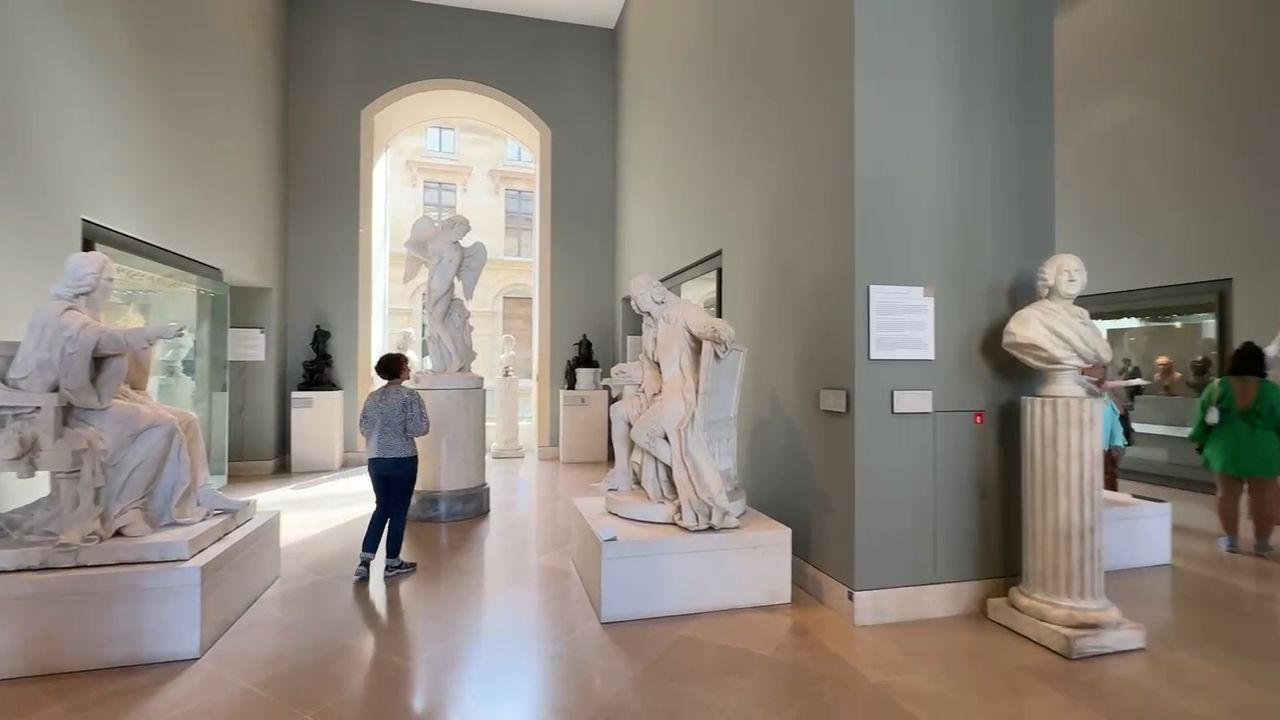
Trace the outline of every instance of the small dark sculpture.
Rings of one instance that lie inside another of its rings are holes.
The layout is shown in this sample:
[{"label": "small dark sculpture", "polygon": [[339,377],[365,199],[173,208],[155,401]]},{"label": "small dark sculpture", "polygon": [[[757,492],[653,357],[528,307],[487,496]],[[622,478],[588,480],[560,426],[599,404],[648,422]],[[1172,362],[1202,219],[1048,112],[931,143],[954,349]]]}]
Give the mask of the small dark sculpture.
[{"label": "small dark sculpture", "polygon": [[1212,359],[1206,356],[1199,356],[1189,363],[1191,373],[1186,382],[1187,386],[1194,394],[1198,395],[1202,393],[1214,379],[1212,371],[1213,367]]},{"label": "small dark sculpture", "polygon": [[333,363],[332,356],[328,353],[327,346],[331,333],[316,325],[310,346],[314,354],[313,358],[303,362],[303,380],[298,386],[298,391],[335,391],[340,389],[330,376]]},{"label": "small dark sculpture", "polygon": [[600,364],[594,357],[592,343],[584,333],[581,339],[573,344],[577,349],[577,355],[567,360],[565,371],[565,389],[570,390],[576,389],[576,370],[582,368],[599,368]]}]

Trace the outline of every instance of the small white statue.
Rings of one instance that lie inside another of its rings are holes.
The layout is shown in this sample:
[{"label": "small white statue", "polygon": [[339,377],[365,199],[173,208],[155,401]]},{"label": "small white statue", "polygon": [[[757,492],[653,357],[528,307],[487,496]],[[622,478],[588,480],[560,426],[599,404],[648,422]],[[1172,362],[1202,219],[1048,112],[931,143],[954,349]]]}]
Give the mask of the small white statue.
[{"label": "small white statue", "polygon": [[[183,327],[171,325],[115,329],[100,322],[102,308],[114,288],[115,268],[105,254],[84,251],[68,258],[63,278],[51,289],[51,299],[34,313],[4,381],[6,388],[28,393],[58,393],[67,402],[66,425],[86,448],[83,495],[76,507],[67,507],[70,498],[49,496],[0,516],[0,531],[25,539],[56,539],[87,544],[119,534],[139,537],[165,525],[194,523],[217,511],[235,511],[246,504],[223,496],[210,485],[202,432],[195,414],[159,404],[145,392],[152,344],[181,337]],[[72,513],[78,527],[67,527]],[[94,505],[87,513],[84,498]]]},{"label": "small white statue", "polygon": [[432,373],[470,373],[475,354],[472,344],[470,314],[463,299],[455,296],[455,283],[460,281],[463,297],[470,301],[487,259],[487,251],[483,243],[476,242],[464,247],[459,241],[469,233],[471,226],[466,217],[455,215],[438,224],[430,216],[423,216],[416,221],[404,246],[407,254],[403,283],[411,282],[425,264],[428,274],[422,309],[427,316],[426,345]]},{"label": "small white statue", "polygon": [[505,334],[502,338],[502,346],[503,350],[500,356],[501,372],[501,377],[513,377],[515,374],[515,365],[518,361],[518,357],[515,349],[516,343],[516,339],[511,334]]},{"label": "small white statue", "polygon": [[411,371],[415,372],[419,370],[421,361],[420,355],[414,348],[415,333],[412,327],[406,327],[397,332],[397,338],[395,351],[404,355],[408,358]]},{"label": "small white statue", "polygon": [[[615,376],[641,375],[641,387],[611,408],[617,466],[606,479],[606,488],[624,493],[606,495],[606,508],[624,517],[677,524],[689,530],[734,528],[747,506],[736,477],[736,413],[744,350],[732,344],[735,332],[726,322],[710,316],[702,307],[676,296],[652,276],[639,276],[630,283],[631,305],[643,318],[642,351],[638,367],[615,367]],[[638,484],[646,503],[623,499]]]},{"label": "small white statue", "polygon": [[1111,347],[1086,310],[1075,305],[1074,301],[1086,289],[1087,273],[1081,258],[1068,254],[1057,254],[1042,263],[1037,275],[1037,289],[1040,299],[1015,313],[1004,328],[1003,348],[1029,367],[1046,372],[1046,381],[1037,394],[1048,396],[1084,396],[1089,392],[1079,380],[1079,369],[1110,364],[1112,357]]}]

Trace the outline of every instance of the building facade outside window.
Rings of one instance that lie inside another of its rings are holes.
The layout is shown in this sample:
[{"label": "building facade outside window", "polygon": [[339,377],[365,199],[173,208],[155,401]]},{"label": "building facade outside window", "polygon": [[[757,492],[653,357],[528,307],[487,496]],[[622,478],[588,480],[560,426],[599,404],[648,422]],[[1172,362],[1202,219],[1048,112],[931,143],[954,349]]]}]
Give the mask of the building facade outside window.
[{"label": "building facade outside window", "polygon": [[505,238],[504,257],[533,259],[534,249],[534,192],[525,190],[505,189]]},{"label": "building facade outside window", "polygon": [[506,161],[512,163],[532,164],[534,160],[532,152],[518,141],[513,138],[508,138],[506,145]]},{"label": "building facade outside window", "polygon": [[438,126],[429,126],[426,131],[426,148],[429,153],[435,153],[451,155],[456,154],[456,132],[454,128]]},{"label": "building facade outside window", "polygon": [[457,213],[457,184],[433,181],[423,181],[422,214],[430,217],[439,222]]}]

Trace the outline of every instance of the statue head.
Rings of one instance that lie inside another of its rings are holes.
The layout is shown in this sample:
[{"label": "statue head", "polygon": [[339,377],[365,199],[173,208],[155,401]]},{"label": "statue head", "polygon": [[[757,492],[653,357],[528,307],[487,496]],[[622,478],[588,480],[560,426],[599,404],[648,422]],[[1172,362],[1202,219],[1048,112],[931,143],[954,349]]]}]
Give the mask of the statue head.
[{"label": "statue head", "polygon": [[1055,254],[1041,265],[1037,274],[1037,290],[1040,298],[1074,301],[1084,290],[1087,283],[1087,273],[1083,261],[1077,256],[1070,254]]},{"label": "statue head", "polygon": [[105,254],[96,251],[74,253],[65,262],[63,275],[50,291],[51,299],[78,303],[83,302],[88,309],[99,310],[114,291],[116,274],[114,264]]},{"label": "statue head", "polygon": [[459,215],[453,215],[443,220],[439,226],[439,232],[444,235],[453,236],[453,239],[459,240],[470,232],[471,228],[470,222],[465,216]]},{"label": "statue head", "polygon": [[502,347],[504,353],[514,353],[516,345],[516,340],[513,335],[507,334],[502,336]]},{"label": "statue head", "polygon": [[639,275],[631,280],[629,284],[629,290],[631,305],[634,311],[642,315],[651,315],[655,313],[666,304],[670,296],[670,291],[651,275]]}]

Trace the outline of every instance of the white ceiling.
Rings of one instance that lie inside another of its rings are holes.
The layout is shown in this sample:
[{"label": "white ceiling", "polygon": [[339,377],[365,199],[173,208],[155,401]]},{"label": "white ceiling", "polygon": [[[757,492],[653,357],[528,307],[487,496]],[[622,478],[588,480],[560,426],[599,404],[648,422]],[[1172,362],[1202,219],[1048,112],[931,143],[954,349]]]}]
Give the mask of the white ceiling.
[{"label": "white ceiling", "polygon": [[613,29],[616,25],[625,0],[416,0],[422,2],[507,14]]}]

